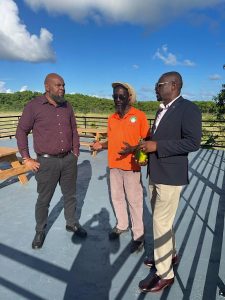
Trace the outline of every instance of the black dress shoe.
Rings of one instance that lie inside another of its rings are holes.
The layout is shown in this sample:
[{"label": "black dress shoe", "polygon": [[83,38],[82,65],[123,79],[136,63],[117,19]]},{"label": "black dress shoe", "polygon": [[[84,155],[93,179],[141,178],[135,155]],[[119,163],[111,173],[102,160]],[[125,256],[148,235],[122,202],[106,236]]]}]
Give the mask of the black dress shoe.
[{"label": "black dress shoe", "polygon": [[129,230],[128,228],[124,230],[119,229],[116,227],[115,226],[109,234],[109,239],[112,240],[118,239],[121,234],[128,231]]},{"label": "black dress shoe", "polygon": [[72,226],[68,225],[66,225],[66,230],[70,232],[73,232],[78,236],[82,238],[85,238],[87,235],[87,231],[82,227],[80,226],[82,225],[76,224]]},{"label": "black dress shoe", "polygon": [[37,231],[35,235],[34,239],[32,243],[32,247],[33,249],[37,249],[41,248],[44,242],[45,238],[45,232],[43,231]]},{"label": "black dress shoe", "polygon": [[174,282],[174,278],[168,279],[163,279],[157,275],[155,274],[148,278],[147,280],[147,278],[139,282],[139,287],[142,292],[158,292],[169,286],[171,286]]},{"label": "black dress shoe", "polygon": [[130,252],[132,253],[137,252],[137,253],[143,250],[144,244],[144,240],[132,240],[130,247]]},{"label": "black dress shoe", "polygon": [[[155,263],[154,259],[148,258],[147,257],[144,261],[144,264],[149,267],[152,268],[150,267],[155,267]],[[179,262],[179,258],[177,254],[176,255],[172,257],[172,265],[177,265]]]}]

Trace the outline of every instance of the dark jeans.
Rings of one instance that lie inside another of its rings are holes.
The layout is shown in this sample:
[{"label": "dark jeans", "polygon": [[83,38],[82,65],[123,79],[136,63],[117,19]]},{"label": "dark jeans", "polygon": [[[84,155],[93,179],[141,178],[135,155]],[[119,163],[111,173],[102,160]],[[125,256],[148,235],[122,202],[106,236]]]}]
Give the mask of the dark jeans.
[{"label": "dark jeans", "polygon": [[59,183],[62,191],[64,203],[64,215],[66,220],[66,224],[71,226],[75,224],[76,196],[75,198],[76,190],[77,168],[77,159],[72,152],[66,156],[62,158],[51,157],[49,158],[41,157],[37,157],[40,164],[40,167],[38,171],[35,176],[37,183],[37,188],[38,196],[35,209],[36,231],[43,231],[47,223],[49,205],[52,198],[57,185]]}]

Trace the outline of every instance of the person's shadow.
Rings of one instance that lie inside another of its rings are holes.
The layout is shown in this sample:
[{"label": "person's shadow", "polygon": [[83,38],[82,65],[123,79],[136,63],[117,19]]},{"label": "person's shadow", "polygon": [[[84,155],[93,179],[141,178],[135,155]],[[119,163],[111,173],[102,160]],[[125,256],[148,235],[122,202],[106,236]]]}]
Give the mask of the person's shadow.
[{"label": "person's shadow", "polygon": [[114,214],[114,216],[116,216],[114,208],[112,201],[111,195],[110,180],[110,170],[108,166],[106,168],[105,174],[101,175],[99,175],[98,180],[102,180],[106,179],[106,182],[108,190],[108,195],[110,204]]},{"label": "person's shadow", "polygon": [[110,263],[110,253],[116,253],[120,247],[120,243],[119,239],[110,243],[108,239],[108,232],[110,228],[109,217],[109,213],[106,208],[102,208],[100,212],[96,214],[88,221],[84,225],[88,230],[88,236],[86,240],[81,239],[74,234],[72,237],[72,242],[76,244],[81,244],[80,250],[74,262],[70,271],[70,277],[65,294],[64,299],[96,300],[103,299],[109,299],[109,293],[112,279],[114,275],[111,271],[112,267]]},{"label": "person's shadow", "polygon": [[[77,203],[76,210],[76,222],[79,222],[81,215],[82,208],[84,204],[84,201],[88,188],[92,175],[92,170],[91,165],[89,160],[84,160],[83,162],[78,165],[78,169],[76,187],[77,185],[76,192],[76,199]],[[61,198],[58,202],[52,209],[48,217],[48,223],[46,229],[46,235],[60,214],[63,209],[63,197],[61,197]]]}]

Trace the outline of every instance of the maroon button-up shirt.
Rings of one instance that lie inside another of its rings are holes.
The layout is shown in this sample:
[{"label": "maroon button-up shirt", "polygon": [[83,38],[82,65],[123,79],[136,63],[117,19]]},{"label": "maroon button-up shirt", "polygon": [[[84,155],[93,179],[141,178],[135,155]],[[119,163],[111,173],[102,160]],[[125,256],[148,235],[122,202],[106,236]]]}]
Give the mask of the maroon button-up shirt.
[{"label": "maroon button-up shirt", "polygon": [[30,157],[29,152],[28,140],[27,136],[32,130],[33,134],[33,141],[34,151],[38,154],[46,154],[55,155],[66,152],[73,151],[74,154],[79,155],[79,149],[80,145],[75,116],[71,105],[67,101],[61,106],[56,107],[49,103],[46,97],[44,95],[32,99],[25,107],[21,117],[17,128],[16,137],[19,151],[22,157]]}]

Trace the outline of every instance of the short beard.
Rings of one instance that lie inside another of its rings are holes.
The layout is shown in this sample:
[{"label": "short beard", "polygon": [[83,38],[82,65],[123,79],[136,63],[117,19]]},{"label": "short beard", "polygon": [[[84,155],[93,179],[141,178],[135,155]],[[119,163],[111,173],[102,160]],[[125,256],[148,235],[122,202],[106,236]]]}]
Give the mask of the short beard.
[{"label": "short beard", "polygon": [[115,105],[115,109],[117,114],[121,117],[123,117],[126,113],[129,108],[129,105],[125,105],[119,106]]},{"label": "short beard", "polygon": [[56,103],[60,105],[61,104],[63,104],[66,100],[65,101],[64,97],[60,96],[58,96],[50,94],[50,96]]},{"label": "short beard", "polygon": [[120,101],[120,104],[117,104],[117,101],[114,100],[115,108],[116,111],[120,117],[123,117],[126,113],[130,106],[129,100],[127,98],[127,100],[122,102],[122,104]]}]

